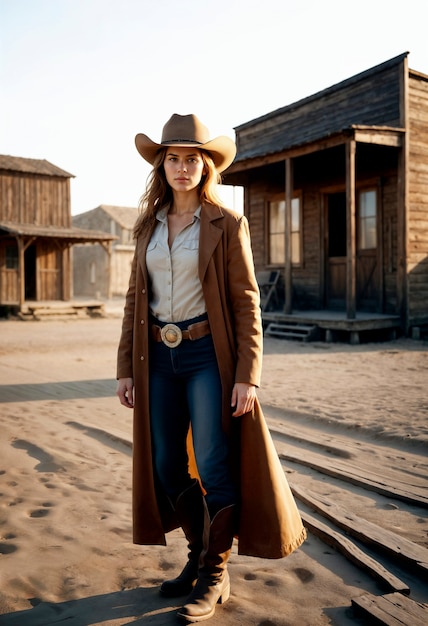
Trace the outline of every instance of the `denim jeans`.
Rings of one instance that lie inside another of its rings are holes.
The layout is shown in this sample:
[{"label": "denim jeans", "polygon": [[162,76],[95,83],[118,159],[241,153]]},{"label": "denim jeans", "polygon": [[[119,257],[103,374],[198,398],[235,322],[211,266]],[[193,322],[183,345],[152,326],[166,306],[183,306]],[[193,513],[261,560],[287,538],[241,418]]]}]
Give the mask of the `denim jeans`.
[{"label": "denim jeans", "polygon": [[[227,437],[222,429],[222,389],[212,337],[208,335],[196,340],[183,340],[179,346],[170,348],[161,342],[151,341],[150,362],[150,414],[154,465],[158,480],[173,504],[181,492],[192,483],[188,470],[188,458],[186,444],[189,422],[192,426],[193,444],[198,471],[206,494],[206,500],[211,516],[220,509],[236,502],[235,490],[229,473],[229,449]],[[176,324],[182,329],[207,316]],[[156,321],[162,327],[162,322]]]}]

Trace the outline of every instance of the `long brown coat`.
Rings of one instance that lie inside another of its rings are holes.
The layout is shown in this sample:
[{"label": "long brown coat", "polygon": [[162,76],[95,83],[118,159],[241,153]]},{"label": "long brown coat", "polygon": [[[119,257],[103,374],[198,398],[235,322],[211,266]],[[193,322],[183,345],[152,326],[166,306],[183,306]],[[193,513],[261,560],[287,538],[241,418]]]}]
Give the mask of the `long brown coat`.
[{"label": "long brown coat", "polygon": [[[203,290],[222,382],[223,396],[223,426],[231,440],[233,472],[239,486],[241,502],[238,538],[238,550],[240,554],[269,558],[280,558],[292,552],[304,541],[306,533],[280,463],[258,401],[253,412],[240,418],[231,417],[230,400],[234,382],[246,382],[258,386],[260,382],[262,354],[262,338],[258,289],[255,277],[247,219],[231,211],[204,203],[201,214],[199,257],[199,276]],[[151,232],[138,238],[126,300],[122,330],[118,353],[117,378],[134,378],[133,503],[134,543],[166,545],[165,533],[179,526],[171,505],[155,481],[152,462],[148,395],[149,349],[149,300],[150,288],[145,259]],[[197,477],[192,450],[189,448],[190,472]],[[191,436],[188,440],[191,449]]]}]

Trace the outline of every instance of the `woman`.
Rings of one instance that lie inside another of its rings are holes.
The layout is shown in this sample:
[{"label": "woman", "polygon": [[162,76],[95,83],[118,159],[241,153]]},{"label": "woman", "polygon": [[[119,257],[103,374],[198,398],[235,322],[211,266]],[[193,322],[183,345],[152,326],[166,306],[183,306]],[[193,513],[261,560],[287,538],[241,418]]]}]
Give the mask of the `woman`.
[{"label": "woman", "polygon": [[133,504],[134,543],[166,545],[165,533],[181,525],[189,544],[188,562],[177,578],[163,583],[160,592],[169,597],[191,594],[177,615],[189,622],[205,621],[214,614],[216,603],[228,600],[230,588],[227,564],[234,536],[238,537],[238,553],[275,559],[291,553],[304,541],[305,532],[256,397],[261,374],[262,338],[258,287],[255,277],[247,219],[224,207],[214,191],[222,173],[234,160],[237,147],[229,137],[209,138],[208,130],[194,115],[173,115],[164,127],[160,145],[141,133],[136,138],[137,151],[154,167],[141,203],[142,210],[135,227],[136,245],[118,353],[117,394],[122,405],[134,409]]}]

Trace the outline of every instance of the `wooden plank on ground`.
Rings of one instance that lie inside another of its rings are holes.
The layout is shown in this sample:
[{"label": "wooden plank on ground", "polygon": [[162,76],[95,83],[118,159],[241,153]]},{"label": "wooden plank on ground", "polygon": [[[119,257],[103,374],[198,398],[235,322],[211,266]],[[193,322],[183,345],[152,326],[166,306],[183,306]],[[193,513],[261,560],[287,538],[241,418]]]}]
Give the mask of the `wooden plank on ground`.
[{"label": "wooden plank on ground", "polygon": [[361,468],[335,459],[328,459],[328,461],[321,455],[310,452],[305,450],[302,454],[296,453],[279,454],[280,459],[310,467],[320,472],[325,474],[389,497],[414,505],[428,508],[428,496],[418,492],[416,487],[411,491],[403,485],[399,486],[395,484],[385,484],[384,478]]},{"label": "wooden plank on ground", "polygon": [[409,594],[411,589],[402,581],[389,571],[380,563],[365,553],[348,538],[338,532],[333,530],[324,523],[307,513],[300,511],[303,522],[306,528],[313,534],[317,536],[325,543],[329,545],[344,555],[349,560],[361,569],[365,571],[383,585],[387,590],[397,592]]},{"label": "wooden plank on ground", "polygon": [[367,623],[385,626],[426,626],[428,623],[428,604],[419,603],[399,593],[392,593],[382,596],[375,596],[371,594],[367,594],[351,600],[355,613],[360,616],[364,617],[368,621]]},{"label": "wooden plank on ground", "polygon": [[412,573],[416,573],[428,579],[428,549],[360,517],[339,506],[324,496],[320,496],[309,490],[304,490],[290,483],[290,487],[294,496],[331,521],[350,535],[367,544],[395,558],[403,565],[409,568]]}]

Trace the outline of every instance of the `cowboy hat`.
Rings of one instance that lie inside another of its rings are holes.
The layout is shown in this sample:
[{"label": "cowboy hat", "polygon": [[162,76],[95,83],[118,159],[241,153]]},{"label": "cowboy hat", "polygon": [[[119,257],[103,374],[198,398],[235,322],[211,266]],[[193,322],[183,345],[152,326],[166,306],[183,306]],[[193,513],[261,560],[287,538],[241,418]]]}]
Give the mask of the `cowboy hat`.
[{"label": "cowboy hat", "polygon": [[163,128],[161,143],[160,144],[153,142],[146,134],[136,134],[135,143],[138,151],[144,159],[153,165],[156,155],[161,148],[165,146],[188,147],[196,147],[208,151],[212,158],[218,172],[224,171],[234,160],[236,153],[236,147],[234,141],[230,138],[226,136],[220,136],[214,139],[209,140],[209,131],[194,114],[187,115],[173,114]]}]

